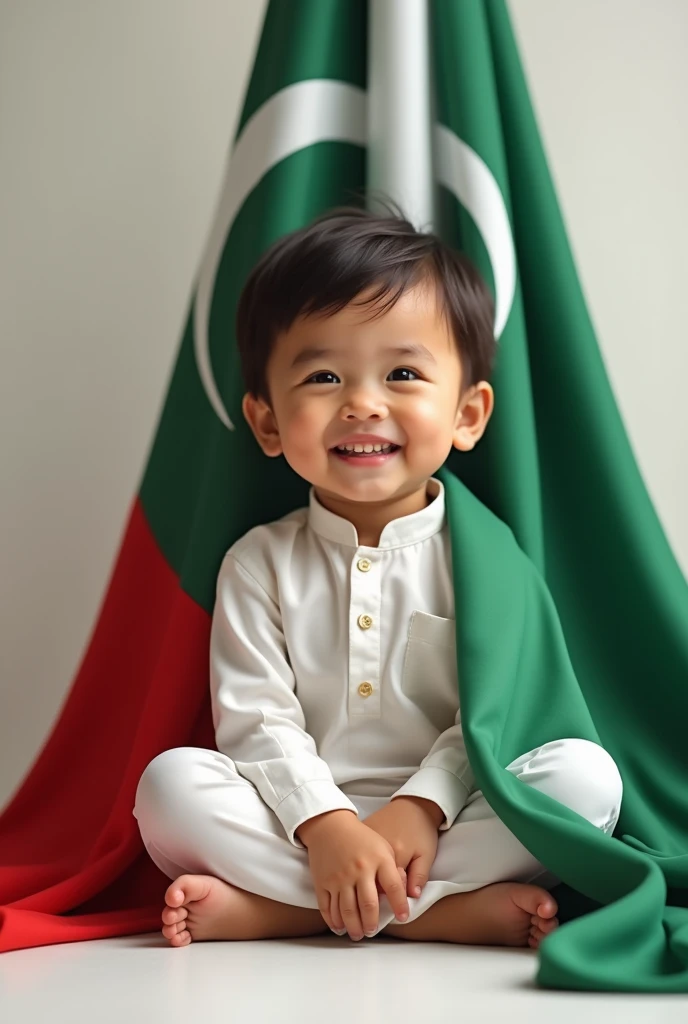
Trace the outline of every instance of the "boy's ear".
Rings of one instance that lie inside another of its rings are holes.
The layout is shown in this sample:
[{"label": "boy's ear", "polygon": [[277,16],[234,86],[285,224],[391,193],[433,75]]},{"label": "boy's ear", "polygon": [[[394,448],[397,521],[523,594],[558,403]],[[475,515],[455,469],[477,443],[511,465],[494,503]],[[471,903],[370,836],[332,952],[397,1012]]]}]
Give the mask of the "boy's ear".
[{"label": "boy's ear", "polygon": [[473,449],[484,433],[494,407],[494,393],[490,384],[485,381],[480,381],[469,389],[460,401],[452,441],[453,446],[459,450],[466,451]]},{"label": "boy's ear", "polygon": [[278,456],[283,453],[276,421],[270,406],[263,399],[246,392],[242,400],[242,412],[264,453],[272,458]]}]

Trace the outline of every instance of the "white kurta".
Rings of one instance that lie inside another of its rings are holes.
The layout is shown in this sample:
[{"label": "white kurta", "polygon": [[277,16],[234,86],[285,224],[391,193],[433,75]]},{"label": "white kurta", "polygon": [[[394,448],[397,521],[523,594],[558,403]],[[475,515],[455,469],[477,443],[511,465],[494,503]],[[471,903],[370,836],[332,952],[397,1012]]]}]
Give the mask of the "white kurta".
[{"label": "white kurta", "polygon": [[[163,752],[150,763],[140,780],[134,810],[149,855],[170,878],[186,872],[211,873],[245,889],[290,904],[318,908],[304,846],[293,833],[306,819],[336,808],[349,808],[362,819],[396,796],[410,794],[433,800],[444,812],[437,856],[421,898],[409,900],[411,921],[441,897],[501,880],[556,882],[496,817],[478,789],[466,755],[460,722],[451,555],[442,481],[432,477],[427,486],[432,501],[424,509],[386,524],[376,547],[360,546],[354,525],[323,507],[311,487],[308,506],[248,532],[229,549],[219,571],[210,645],[210,683],[217,752],[185,747]],[[570,807],[605,832],[612,832],[619,815],[622,787],[617,767],[605,750],[589,741],[553,737],[551,742],[525,753],[506,770]],[[385,896],[380,901],[380,930],[394,918]]]},{"label": "white kurta", "polygon": [[357,810],[349,795],[381,797],[410,794],[435,801],[446,814],[442,829],[450,828],[474,786],[461,732],[455,647],[454,604],[450,549],[442,481],[432,477],[427,488],[434,499],[422,510],[386,524],[376,547],[360,546],[353,524],[323,507],[311,487],[308,508],[298,509],[278,521],[253,528],[228,550],[219,573],[211,637],[211,694],[217,749],[232,758],[240,774],[254,784],[295,845],[302,846],[293,831],[308,818],[338,808]]}]

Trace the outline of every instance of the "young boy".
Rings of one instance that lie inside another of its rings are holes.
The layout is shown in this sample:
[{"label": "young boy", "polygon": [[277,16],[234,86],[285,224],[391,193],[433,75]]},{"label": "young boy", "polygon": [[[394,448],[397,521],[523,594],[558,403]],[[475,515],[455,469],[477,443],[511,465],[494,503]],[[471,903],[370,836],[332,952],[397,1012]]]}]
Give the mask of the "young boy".
[{"label": "young boy", "polygon": [[[331,930],[355,939],[382,933],[401,938],[535,947],[557,924],[557,905],[548,890],[557,882],[511,834],[476,788],[463,741],[458,689],[452,572],[442,481],[433,476],[453,448],[467,452],[481,439],[495,399],[489,381],[495,350],[490,294],[471,265],[431,234],[421,234],[400,217],[378,217],[354,208],[336,211],[276,242],[251,273],[240,300],[236,326],[246,389],[242,411],[265,455],[284,458],[311,486],[308,506],[250,531],[228,550],[220,568],[211,635],[211,692],[217,751],[185,747],[165,751],[153,760],[140,779],[134,811],[149,855],[169,878],[162,932],[174,947],[196,940],[303,936]],[[620,811],[621,781],[615,763],[601,747],[587,740],[556,737],[510,763],[506,770],[575,810],[605,832],[612,832]]]}]

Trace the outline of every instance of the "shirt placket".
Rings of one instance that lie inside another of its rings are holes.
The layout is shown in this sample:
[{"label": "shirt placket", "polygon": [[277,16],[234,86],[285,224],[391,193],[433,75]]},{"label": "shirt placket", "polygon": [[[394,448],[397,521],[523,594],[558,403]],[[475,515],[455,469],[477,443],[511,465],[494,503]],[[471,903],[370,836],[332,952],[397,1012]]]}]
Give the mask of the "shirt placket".
[{"label": "shirt placket", "polygon": [[349,633],[349,716],[380,717],[380,655],[381,567],[379,554],[364,554],[359,550],[354,557],[351,570]]}]

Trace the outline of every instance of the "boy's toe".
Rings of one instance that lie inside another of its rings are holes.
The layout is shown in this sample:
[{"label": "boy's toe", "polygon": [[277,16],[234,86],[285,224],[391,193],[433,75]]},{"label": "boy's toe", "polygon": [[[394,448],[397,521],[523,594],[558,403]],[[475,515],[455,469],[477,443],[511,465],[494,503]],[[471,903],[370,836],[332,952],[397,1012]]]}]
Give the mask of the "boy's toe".
[{"label": "boy's toe", "polygon": [[549,919],[555,916],[558,908],[556,902],[546,891],[539,887],[527,884],[520,884],[512,886],[511,899],[521,910],[526,912],[531,921],[535,919]]},{"label": "boy's toe", "polygon": [[558,907],[554,899],[552,897],[542,900],[538,907],[536,912],[538,917],[542,919],[548,919],[552,918],[556,915]]},{"label": "boy's toe", "polygon": [[168,888],[165,894],[165,900],[167,905],[174,908],[178,908],[189,903],[202,899],[210,893],[211,885],[214,880],[211,876],[186,874],[178,877]]},{"label": "boy's toe", "polygon": [[557,917],[548,918],[544,918],[537,916],[531,917],[531,923],[544,935],[549,934],[558,927],[559,923]]},{"label": "boy's toe", "polygon": [[175,908],[167,906],[162,910],[162,920],[165,925],[171,925],[184,920],[188,915],[188,911],[186,907],[181,907]]},{"label": "boy's toe", "polygon": [[186,926],[183,922],[163,926],[162,933],[166,939],[170,939],[177,935],[181,932],[185,930]]},{"label": "boy's toe", "polygon": [[191,936],[188,930],[183,930],[172,936],[169,940],[172,946],[183,946],[188,945],[191,941]]}]

